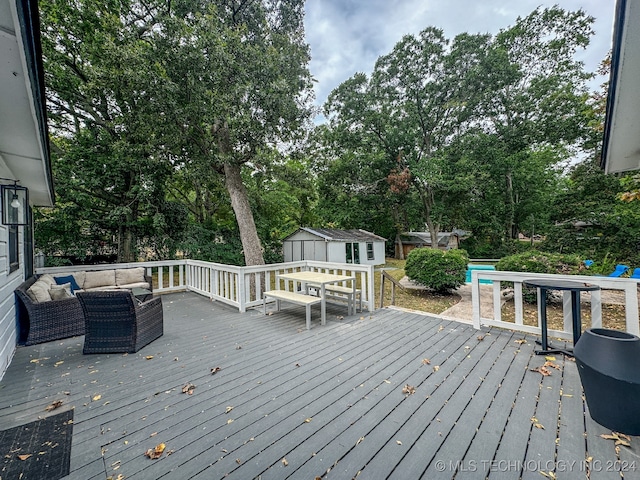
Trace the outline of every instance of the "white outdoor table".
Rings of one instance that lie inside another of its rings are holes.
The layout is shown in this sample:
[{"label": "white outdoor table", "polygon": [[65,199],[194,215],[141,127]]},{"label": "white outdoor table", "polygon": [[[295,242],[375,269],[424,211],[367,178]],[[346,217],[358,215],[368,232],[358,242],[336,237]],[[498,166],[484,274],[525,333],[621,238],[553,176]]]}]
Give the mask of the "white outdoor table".
[{"label": "white outdoor table", "polygon": [[321,324],[326,325],[326,285],[348,281],[352,282],[354,303],[355,303],[356,280],[355,276],[333,274],[309,271],[302,271],[300,272],[285,273],[277,275],[277,279],[291,280],[302,284],[309,283],[320,286],[321,308]]}]

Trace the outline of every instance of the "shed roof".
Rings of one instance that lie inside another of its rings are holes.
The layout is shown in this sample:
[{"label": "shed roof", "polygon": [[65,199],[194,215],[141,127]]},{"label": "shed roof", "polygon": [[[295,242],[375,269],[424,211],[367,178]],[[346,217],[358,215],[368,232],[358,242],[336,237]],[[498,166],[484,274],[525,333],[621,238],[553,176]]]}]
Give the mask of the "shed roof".
[{"label": "shed roof", "polygon": [[[403,243],[410,244],[425,244],[432,245],[430,232],[405,232],[400,234],[401,240]],[[438,245],[445,246],[447,245],[451,236],[461,236],[455,232],[438,232]]]},{"label": "shed roof", "polygon": [[[302,230],[322,238],[326,241],[365,241],[369,242],[378,241],[386,241],[386,239],[373,233],[360,229],[339,229],[317,228],[301,227],[298,231]],[[285,240],[296,234],[295,233],[285,238]]]}]

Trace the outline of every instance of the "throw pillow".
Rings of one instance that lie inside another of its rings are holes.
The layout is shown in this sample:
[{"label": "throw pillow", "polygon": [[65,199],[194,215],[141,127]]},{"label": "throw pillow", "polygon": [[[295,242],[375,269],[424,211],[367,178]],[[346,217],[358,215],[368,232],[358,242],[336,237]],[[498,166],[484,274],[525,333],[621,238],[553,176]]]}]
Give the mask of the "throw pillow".
[{"label": "throw pillow", "polygon": [[38,281],[44,282],[49,285],[54,285],[57,283],[56,282],[52,275],[48,274],[43,274],[38,277]]},{"label": "throw pillow", "polygon": [[57,285],[63,285],[69,283],[70,285],[70,291],[72,295],[75,291],[80,289],[80,288],[73,275],[69,275],[67,276],[57,277],[53,277]]},{"label": "throw pillow", "polygon": [[40,281],[36,281],[27,291],[28,296],[36,303],[40,303],[48,301],[51,301],[51,297],[49,293],[49,286],[46,282]]},{"label": "throw pillow", "polygon": [[71,283],[67,283],[63,285],[53,286],[49,291],[52,300],[60,300],[72,297],[71,290]]}]

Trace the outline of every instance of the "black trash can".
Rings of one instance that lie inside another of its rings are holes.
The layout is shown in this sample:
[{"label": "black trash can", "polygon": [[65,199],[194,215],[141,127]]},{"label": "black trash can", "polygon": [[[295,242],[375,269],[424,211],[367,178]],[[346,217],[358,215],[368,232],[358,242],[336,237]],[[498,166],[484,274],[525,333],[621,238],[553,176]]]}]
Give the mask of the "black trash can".
[{"label": "black trash can", "polygon": [[640,435],[640,337],[621,331],[598,328],[585,330],[573,349],[589,412],[594,421],[613,431],[630,435]]}]

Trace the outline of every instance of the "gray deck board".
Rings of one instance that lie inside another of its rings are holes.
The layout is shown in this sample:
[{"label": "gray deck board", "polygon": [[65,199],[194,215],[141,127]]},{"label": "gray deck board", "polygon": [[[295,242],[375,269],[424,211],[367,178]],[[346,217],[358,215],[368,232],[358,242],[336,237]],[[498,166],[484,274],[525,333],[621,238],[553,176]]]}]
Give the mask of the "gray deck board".
[{"label": "gray deck board", "polygon": [[[544,478],[532,465],[554,468],[557,479],[640,478],[638,471],[614,472],[637,459],[640,439],[632,438],[632,447],[617,448],[599,434],[611,433],[591,420],[585,404],[575,363],[556,355],[557,369],[548,378],[530,370],[546,360],[533,354],[535,337],[498,329],[474,330],[470,325],[391,308],[347,317],[344,306],[327,305],[327,324],[322,326],[314,309],[311,330],[305,329],[303,308],[284,304],[281,311],[265,316],[260,308],[244,313],[192,293],[164,295],[165,335],[135,354],[82,355],[82,337],[17,349],[15,356],[0,385],[0,428],[7,428],[46,415],[45,407],[60,398],[64,408],[75,408],[70,480],[124,477],[128,479],[306,479],[399,478],[457,479]],[[154,461],[142,454],[162,441],[171,454]],[[196,386],[192,396],[181,392],[187,382]],[[598,464],[587,473],[585,461],[590,456]],[[416,388],[409,396],[401,392],[405,384]],[[535,429],[532,416],[546,428]]]}]

